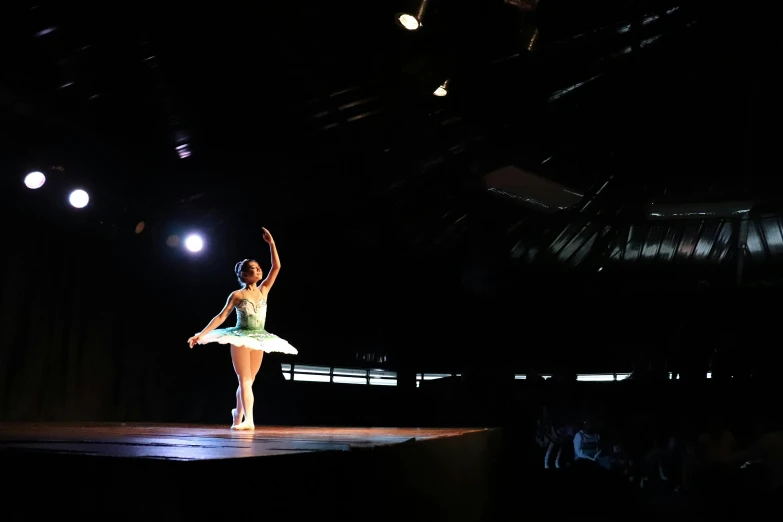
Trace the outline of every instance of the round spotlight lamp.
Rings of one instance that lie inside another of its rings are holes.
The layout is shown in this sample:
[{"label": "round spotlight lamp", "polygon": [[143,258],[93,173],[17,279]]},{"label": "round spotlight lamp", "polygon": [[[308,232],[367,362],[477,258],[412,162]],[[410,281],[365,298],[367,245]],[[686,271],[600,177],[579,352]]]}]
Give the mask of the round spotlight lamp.
[{"label": "round spotlight lamp", "polygon": [[449,80],[446,80],[443,84],[438,87],[433,93],[434,96],[441,97],[445,97],[448,93]]},{"label": "round spotlight lamp", "polygon": [[415,31],[422,27],[422,23],[427,7],[429,0],[411,0],[411,3],[407,6],[406,11],[400,12],[395,16],[396,23],[408,31]]},{"label": "round spotlight lamp", "polygon": [[195,234],[187,237],[185,241],[185,247],[191,252],[198,252],[202,250],[203,246],[203,242],[202,238]]},{"label": "round spotlight lamp", "polygon": [[89,202],[89,196],[87,192],[81,189],[77,189],[72,192],[69,197],[69,201],[72,206],[80,209],[85,207]]},{"label": "round spotlight lamp", "polygon": [[414,31],[420,28],[421,24],[419,20],[414,16],[409,14],[401,13],[397,15],[396,19],[399,25],[405,29],[410,31]]},{"label": "round spotlight lamp", "polygon": [[28,189],[37,189],[43,186],[46,180],[45,175],[40,172],[36,171],[28,174],[24,179],[24,183]]}]

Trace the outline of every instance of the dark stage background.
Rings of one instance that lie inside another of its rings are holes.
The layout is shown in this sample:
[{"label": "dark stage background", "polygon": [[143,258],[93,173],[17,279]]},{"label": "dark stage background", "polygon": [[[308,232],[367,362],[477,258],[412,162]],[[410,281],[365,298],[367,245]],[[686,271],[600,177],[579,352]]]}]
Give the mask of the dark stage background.
[{"label": "dark stage background", "polygon": [[[318,419],[323,423],[406,423],[415,418],[414,389],[296,382],[284,381],[279,364],[291,362],[364,368],[356,353],[387,353],[389,362],[373,366],[394,370],[437,371],[495,375],[502,381],[535,365],[541,371],[630,372],[634,362],[664,355],[674,371],[718,369],[723,365],[760,376],[775,376],[776,362],[764,325],[775,325],[776,309],[759,303],[774,303],[776,289],[734,289],[727,287],[691,291],[623,290],[631,274],[618,283],[577,280],[550,271],[490,298],[453,283],[460,274],[418,265],[413,276],[404,278],[408,291],[392,285],[396,277],[368,288],[363,279],[386,269],[382,264],[365,263],[337,279],[319,274],[341,274],[338,264],[305,256],[286,231],[277,238],[284,266],[271,297],[268,328],[293,342],[301,351],[298,357],[267,355],[257,386],[259,417],[273,423]],[[146,249],[143,238],[129,235],[130,241],[120,241],[32,219],[9,231],[3,256],[2,349],[0,356],[0,409],[3,420],[80,420],[224,422],[233,403],[235,379],[227,349],[222,346],[199,346],[191,351],[184,341],[215,315],[234,286],[231,261],[240,256],[227,251],[194,257],[158,247]],[[249,237],[250,251],[267,264],[266,245]],[[482,399],[462,414],[486,409]],[[449,278],[458,291],[447,292]],[[648,284],[656,286],[653,275],[646,274]],[[524,291],[524,300],[511,299]]]},{"label": "dark stage background", "polygon": [[[352,1],[342,4],[340,30],[335,29],[332,4],[300,2],[236,12],[196,7],[122,10],[52,2],[16,5],[0,23],[4,62],[0,85],[0,198],[4,212],[0,324],[0,420],[115,420],[226,422],[236,386],[227,347],[187,347],[186,340],[219,311],[236,284],[231,268],[244,257],[255,257],[267,271],[270,257],[260,229],[267,226],[276,239],[284,267],[270,297],[268,328],[300,349],[297,359],[268,356],[257,387],[261,422],[410,423],[418,391],[403,379],[414,372],[459,373],[475,382],[508,379],[533,367],[545,373],[628,372],[655,363],[686,374],[775,375],[774,354],[783,234],[776,148],[780,103],[774,76],[780,44],[758,6],[720,9],[713,3],[611,2],[595,5],[568,0],[543,2],[533,17],[519,1],[440,2],[423,32],[408,35],[392,22],[397,3]],[[402,385],[395,388],[286,382],[279,371],[286,362],[362,368],[367,354],[388,356],[376,366],[398,372]],[[509,165],[520,178],[535,174],[578,198],[562,209],[539,192],[501,195],[488,184],[487,175]],[[205,236],[205,250],[195,256],[165,242],[195,230]],[[78,185],[92,194],[89,207],[76,211],[64,199]],[[20,183],[31,170],[46,171],[47,184],[35,192]],[[671,215],[653,219],[652,202],[675,205]],[[447,98],[432,97],[433,86],[453,78]],[[740,214],[714,211],[736,201],[751,203]],[[469,401],[479,413],[493,401],[489,392]],[[281,22],[259,27],[262,15]],[[541,29],[540,40],[530,41],[532,27]],[[184,144],[193,156],[176,155]]]}]

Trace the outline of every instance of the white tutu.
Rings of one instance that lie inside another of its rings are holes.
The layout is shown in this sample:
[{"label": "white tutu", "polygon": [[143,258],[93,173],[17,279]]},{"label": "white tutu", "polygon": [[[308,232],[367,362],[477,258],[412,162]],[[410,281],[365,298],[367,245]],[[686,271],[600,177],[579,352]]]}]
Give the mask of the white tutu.
[{"label": "white tutu", "polygon": [[285,340],[262,329],[247,329],[239,327],[222,329],[216,329],[200,338],[198,342],[200,344],[215,343],[242,346],[254,350],[261,350],[267,352],[276,352],[294,355],[298,354],[297,349],[292,346]]},{"label": "white tutu", "polygon": [[259,350],[267,352],[277,352],[294,355],[299,352],[285,340],[264,330],[266,316],[267,304],[263,297],[256,303],[244,298],[235,308],[237,315],[237,326],[229,328],[216,329],[199,338],[198,344],[216,343],[242,346],[254,350]]}]

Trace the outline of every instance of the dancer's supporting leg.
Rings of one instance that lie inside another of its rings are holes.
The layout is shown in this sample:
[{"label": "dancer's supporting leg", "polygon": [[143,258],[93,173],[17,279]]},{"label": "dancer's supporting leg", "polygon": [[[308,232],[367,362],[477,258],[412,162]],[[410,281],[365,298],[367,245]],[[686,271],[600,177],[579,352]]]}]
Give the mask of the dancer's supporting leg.
[{"label": "dancer's supporting leg", "polygon": [[232,429],[241,430],[250,430],[254,429],[253,414],[253,406],[254,400],[252,388],[253,380],[253,375],[251,365],[251,350],[247,348],[233,345],[231,345],[231,353],[233,365],[239,382],[239,393],[240,403],[244,414],[245,420],[232,426]]}]

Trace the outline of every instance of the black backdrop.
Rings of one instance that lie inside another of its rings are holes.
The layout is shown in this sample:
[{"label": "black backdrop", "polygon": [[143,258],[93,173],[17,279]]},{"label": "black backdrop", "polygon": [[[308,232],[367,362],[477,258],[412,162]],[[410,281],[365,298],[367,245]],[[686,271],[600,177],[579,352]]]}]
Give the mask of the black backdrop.
[{"label": "black backdrop", "polygon": [[[707,290],[661,291],[676,279],[674,274],[583,275],[547,273],[513,277],[496,266],[491,274],[476,256],[408,265],[351,252],[348,245],[312,242],[299,229],[278,227],[284,269],[270,299],[268,327],[301,349],[296,362],[346,366],[357,365],[356,352],[387,353],[391,370],[404,366],[419,371],[498,371],[522,373],[534,362],[545,372],[567,366],[576,371],[629,371],[633,360],[643,354],[700,354],[703,360],[728,352],[741,353],[747,363],[772,345],[779,289],[734,291],[729,266],[726,285]],[[227,349],[215,345],[188,350],[185,340],[217,313],[236,283],[230,268],[243,251],[256,256],[268,267],[268,248],[250,231],[223,240],[248,247],[216,246],[201,259],[190,258],[150,237],[117,232],[70,212],[57,221],[39,217],[33,209],[7,222],[3,253],[0,315],[0,420],[127,420],[225,422],[236,384]],[[268,356],[258,386],[289,394],[291,384],[319,396],[324,389],[281,381],[279,365],[286,357]],[[755,364],[773,373],[777,367],[771,357]],[[347,386],[354,395],[381,393],[358,386]]]},{"label": "black backdrop", "polygon": [[[237,227],[232,234],[213,235],[203,256],[191,256],[165,245],[165,237],[151,233],[136,236],[69,209],[48,213],[30,206],[8,225],[0,261],[3,274],[0,353],[0,420],[93,420],[224,421],[236,384],[227,348],[215,345],[187,348],[186,339],[201,328],[221,309],[228,294],[238,286],[232,271],[234,261],[246,256],[257,257],[266,270],[269,265],[268,246],[260,240],[260,234]],[[359,364],[356,353],[388,354],[392,368],[405,350],[426,360],[428,354],[435,354],[435,364],[444,364],[431,327],[446,317],[451,324],[459,321],[435,306],[444,296],[431,280],[422,294],[411,295],[417,277],[415,270],[402,287],[387,261],[353,251],[332,238],[322,244],[317,238],[272,225],[285,265],[271,296],[267,328],[292,342],[301,352],[295,359],[267,354],[262,370],[259,386],[281,386],[280,364],[288,360],[304,363],[350,366]]]}]

